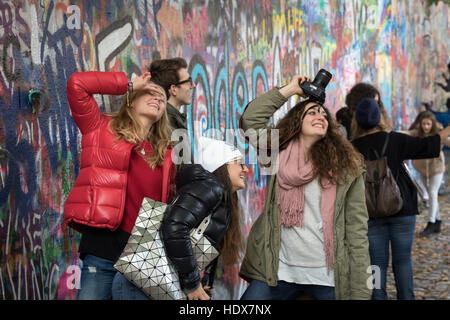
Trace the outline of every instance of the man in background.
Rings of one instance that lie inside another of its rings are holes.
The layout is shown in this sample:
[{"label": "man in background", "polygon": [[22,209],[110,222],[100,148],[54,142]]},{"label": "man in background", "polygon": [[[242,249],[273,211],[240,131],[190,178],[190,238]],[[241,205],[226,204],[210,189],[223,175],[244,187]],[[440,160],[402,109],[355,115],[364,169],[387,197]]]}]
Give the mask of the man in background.
[{"label": "man in background", "polygon": [[[180,110],[183,105],[188,105],[191,103],[192,93],[192,89],[196,87],[187,69],[188,66],[186,60],[180,57],[175,58],[154,60],[149,67],[148,70],[151,74],[151,80],[165,89],[168,98],[166,108],[171,127],[175,130],[178,129],[185,129],[185,135],[182,139],[188,139],[187,119],[185,113],[181,113]],[[193,156],[191,152],[191,163],[193,163]],[[188,141],[183,145],[190,145]],[[175,155],[182,157],[182,153]]]}]

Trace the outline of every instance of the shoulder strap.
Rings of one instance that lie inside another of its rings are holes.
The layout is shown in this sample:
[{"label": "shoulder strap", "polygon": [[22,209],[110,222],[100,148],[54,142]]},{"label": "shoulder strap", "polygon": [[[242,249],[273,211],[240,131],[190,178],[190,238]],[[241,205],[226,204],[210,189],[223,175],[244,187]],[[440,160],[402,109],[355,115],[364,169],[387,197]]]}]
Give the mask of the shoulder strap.
[{"label": "shoulder strap", "polygon": [[[371,151],[375,156],[374,160],[377,160],[381,158],[378,153],[374,148],[370,148],[368,151],[368,155],[370,152]],[[371,159],[370,156],[369,159]]]},{"label": "shoulder strap", "polygon": [[384,143],[381,154],[381,156],[382,158],[385,154],[389,140],[390,134],[388,131],[387,136]]},{"label": "shoulder strap", "polygon": [[369,148],[369,154],[371,150],[374,155],[375,155],[375,159],[379,159],[386,155],[385,154],[389,140],[389,138],[390,134],[388,133],[387,132],[387,136],[384,142],[382,149],[381,154],[378,154],[378,153],[375,148]]}]

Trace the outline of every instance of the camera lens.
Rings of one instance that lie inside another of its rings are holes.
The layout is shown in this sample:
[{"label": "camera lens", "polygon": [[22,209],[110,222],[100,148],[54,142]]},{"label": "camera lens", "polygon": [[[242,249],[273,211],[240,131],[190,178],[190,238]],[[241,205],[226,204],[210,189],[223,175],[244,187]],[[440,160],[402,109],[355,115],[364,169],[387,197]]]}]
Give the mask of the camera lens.
[{"label": "camera lens", "polygon": [[321,103],[324,103],[326,95],[325,94],[325,89],[332,77],[331,73],[321,68],[314,78],[313,82],[304,82],[299,84],[305,94],[310,98]]},{"label": "camera lens", "polygon": [[320,69],[315,78],[313,82],[316,86],[323,88],[325,88],[328,84],[330,81],[332,77],[331,73],[323,69]]}]

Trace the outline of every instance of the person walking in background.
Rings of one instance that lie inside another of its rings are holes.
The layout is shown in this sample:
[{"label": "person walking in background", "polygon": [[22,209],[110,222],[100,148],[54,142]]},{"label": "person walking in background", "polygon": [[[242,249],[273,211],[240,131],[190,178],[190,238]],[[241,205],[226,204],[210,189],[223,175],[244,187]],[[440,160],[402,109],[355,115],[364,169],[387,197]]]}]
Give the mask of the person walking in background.
[{"label": "person walking in background", "polygon": [[[430,159],[418,159],[412,161],[412,166],[419,172],[422,184],[425,186],[429,199],[429,220],[427,225],[420,235],[427,236],[433,233],[439,233],[441,228],[441,223],[438,196],[438,191],[442,181],[445,169],[445,163],[444,154],[441,149],[439,157]],[[442,128],[441,124],[438,123],[433,113],[429,111],[422,111],[417,117],[413,124],[406,133],[418,137],[432,136],[437,134]],[[449,146],[450,146],[450,140],[446,139],[440,143]]]},{"label": "person walking in background", "polygon": [[387,164],[394,177],[399,188],[403,202],[403,206],[399,212],[395,212],[390,216],[376,219],[370,218],[368,225],[368,233],[371,265],[379,266],[381,273],[381,287],[373,289],[373,299],[380,300],[387,300],[386,287],[386,277],[389,260],[389,248],[391,244],[392,260],[398,299],[407,300],[414,300],[414,290],[411,254],[417,211],[417,191],[403,166],[403,161],[409,159],[434,158],[439,156],[442,141],[450,134],[450,127],[432,136],[420,138],[396,132],[386,132],[390,129],[380,111],[379,100],[365,98],[357,103],[352,125],[354,133],[352,142],[356,149],[363,155],[366,160],[372,160],[370,155],[373,149],[381,155],[385,141],[389,138],[384,155],[387,159]]},{"label": "person walking in background", "polygon": [[[76,72],[69,79],[67,85],[67,95],[73,118],[82,134],[82,146],[80,172],[70,193],[64,204],[64,222],[82,233],[79,249],[80,258],[83,262],[78,300],[106,300],[112,298],[112,284],[116,271],[113,266],[126,244],[138,214],[144,196],[163,202],[167,201],[173,192],[173,184],[175,169],[171,157],[172,148],[169,137],[168,121],[166,111],[166,99],[164,89],[150,82],[151,75],[147,72],[129,82],[124,72]],[[114,114],[101,114],[93,94],[126,95],[118,112]]]},{"label": "person walking in background", "polygon": [[[450,90],[449,92],[450,84],[450,77],[445,79],[446,83],[445,87],[443,84],[439,84],[446,92],[447,97],[446,103],[447,111],[441,112],[434,111],[429,103],[425,103],[426,110],[432,112],[435,116],[437,121],[444,127],[448,126],[450,123]],[[439,194],[444,194],[444,186],[448,183],[449,179],[450,147],[444,146],[443,150],[445,158],[445,167],[446,167],[443,179],[440,190],[439,189]],[[449,72],[450,70],[450,63],[449,66]]]},{"label": "person walking in background", "polygon": [[[298,103],[280,120],[275,129],[279,130],[280,140],[279,167],[277,174],[268,178],[264,210],[253,225],[249,236],[245,256],[238,274],[250,284],[241,299],[245,300],[294,299],[304,292],[316,299],[370,299],[371,291],[367,285],[369,262],[367,231],[368,216],[365,201],[362,159],[349,142],[339,131],[329,111],[321,104],[309,99]],[[295,76],[289,84],[279,89],[275,88],[250,102],[245,109],[241,119],[241,129],[267,130],[268,119],[293,95],[305,96],[298,82],[310,81],[309,77]]]}]

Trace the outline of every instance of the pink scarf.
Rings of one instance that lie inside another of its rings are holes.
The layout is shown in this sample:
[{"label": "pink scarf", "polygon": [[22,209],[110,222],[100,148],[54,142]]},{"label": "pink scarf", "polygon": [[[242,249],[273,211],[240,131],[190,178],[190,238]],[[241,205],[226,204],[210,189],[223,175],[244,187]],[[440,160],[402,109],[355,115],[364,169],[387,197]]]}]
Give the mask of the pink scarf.
[{"label": "pink scarf", "polygon": [[[304,206],[305,202],[304,198],[305,186],[313,180],[313,167],[311,162],[305,163],[304,157],[304,153],[299,141],[291,140],[286,149],[282,150],[279,155],[279,170],[277,174],[277,178],[279,186],[278,199],[278,205],[280,210],[281,224],[286,227],[298,226],[303,229]],[[331,183],[327,180],[322,180],[321,195],[321,205],[322,221],[324,237],[324,248],[328,273],[333,266],[334,256],[333,222],[334,216],[334,208],[336,197],[336,185]]]}]

